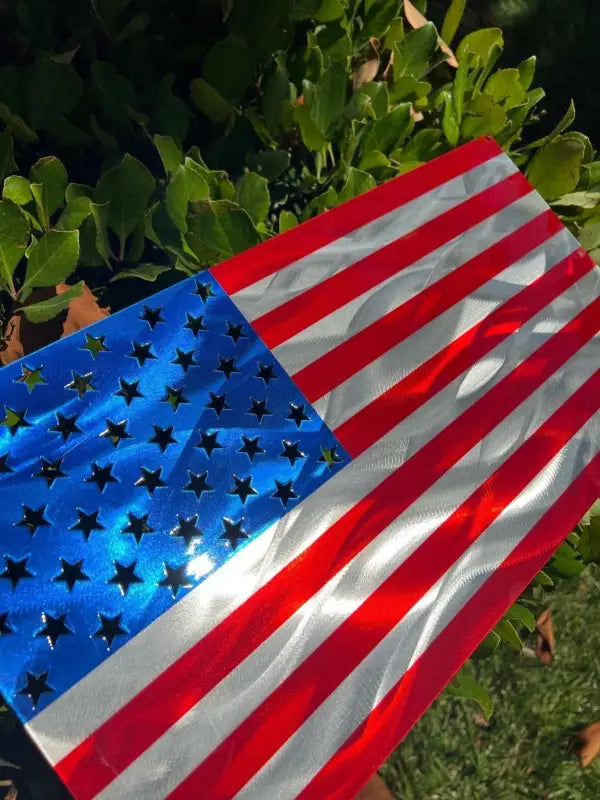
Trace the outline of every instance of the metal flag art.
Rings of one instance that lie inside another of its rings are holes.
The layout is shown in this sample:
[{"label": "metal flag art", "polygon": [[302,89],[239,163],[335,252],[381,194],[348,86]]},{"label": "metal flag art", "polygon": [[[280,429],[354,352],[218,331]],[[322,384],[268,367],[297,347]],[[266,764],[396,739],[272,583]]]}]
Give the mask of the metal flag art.
[{"label": "metal flag art", "polygon": [[348,800],[398,743],[598,496],[600,482],[600,298],[598,269],[509,159],[489,137],[465,145],[372,191],[0,370],[0,622],[0,690],[77,800],[155,798]]}]

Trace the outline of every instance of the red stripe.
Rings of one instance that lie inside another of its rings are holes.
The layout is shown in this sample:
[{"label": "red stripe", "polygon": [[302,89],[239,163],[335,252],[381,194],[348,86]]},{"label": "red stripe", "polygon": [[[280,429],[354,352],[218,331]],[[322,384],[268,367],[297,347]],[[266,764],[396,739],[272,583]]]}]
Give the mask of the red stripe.
[{"label": "red stripe", "polygon": [[232,295],[318,249],[370,222],[490,159],[499,155],[502,151],[491,137],[484,137],[448,153],[406,175],[400,176],[374,189],[367,194],[357,197],[249,250],[239,254],[212,268],[211,272],[225,290]]},{"label": "red stripe", "polygon": [[[407,507],[575,353],[600,328],[600,298],[595,300],[570,322],[386,479],[221,623],[160,675],[56,765],[56,770],[79,800],[89,800],[109,783],[283,623]],[[223,643],[236,643],[234,648]]]},{"label": "red stripe", "polygon": [[268,347],[273,348],[280,344],[357,297],[413,264],[420,259],[532,191],[531,187],[521,173],[517,172],[457,205],[451,209],[294,297],[276,308],[253,321],[252,325]]},{"label": "red stripe", "polygon": [[407,300],[294,374],[293,379],[310,401],[314,402],[351,377],[374,360],[421,328],[554,234],[563,229],[563,225],[553,213],[548,210],[499,241],[411,298]]},{"label": "red stripe", "polygon": [[593,268],[594,264],[582,248],[564,259],[493,311],[484,319],[472,327],[334,430],[336,437],[352,456],[356,457],[494,348]]},{"label": "red stripe", "polygon": [[466,551],[597,410],[600,404],[600,369],[579,389],[527,440],[420,546],[314,651],[168,796],[174,800],[202,796],[209,800],[232,798],[371,652],[423,596]]},{"label": "red stripe", "polygon": [[544,565],[561,542],[600,494],[600,455],[598,453],[567,489],[427,649],[298,796],[296,800],[347,800],[354,797],[373,772],[400,742],[507,609],[516,599]]}]

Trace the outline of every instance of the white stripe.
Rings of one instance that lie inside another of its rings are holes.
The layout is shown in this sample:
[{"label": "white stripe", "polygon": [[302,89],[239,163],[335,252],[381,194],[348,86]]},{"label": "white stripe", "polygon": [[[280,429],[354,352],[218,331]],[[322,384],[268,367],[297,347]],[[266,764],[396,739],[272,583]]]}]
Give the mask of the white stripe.
[{"label": "white stripe", "polygon": [[131,800],[138,796],[141,782],[147,798],[163,797],[172,790],[202,761],[354,611],[420,545],[580,386],[595,372],[600,361],[600,339],[589,342],[563,369],[556,373],[403,513],[269,638],[99,795],[102,800],[114,797]]},{"label": "white stripe", "polygon": [[458,378],[328,481],[290,512],[236,554],[222,567],[31,720],[26,726],[52,764],[59,761],[249,597],[288,564],[392,472],[481,396],[496,382],[511,371],[593,298],[593,294],[571,290],[569,299],[559,298],[551,307],[535,317],[514,336],[503,342],[488,355],[483,365],[494,365],[488,381],[472,380],[473,369]]},{"label": "white stripe", "polygon": [[344,236],[337,239],[278,271],[233,294],[232,299],[251,322],[286,301],[401,237],[510,175],[518,171],[512,161],[505,155],[501,154],[374,220]]},{"label": "white stripe", "polygon": [[[417,331],[413,335],[397,344],[315,402],[313,406],[330,427],[334,429],[353,416],[378,397],[472,327],[483,320],[498,307],[578,248],[578,242],[564,229],[541,245]],[[583,278],[582,288],[595,293],[598,283],[598,274],[594,271]],[[572,288],[571,292],[576,298],[579,290]]]},{"label": "white stripe", "polygon": [[309,326],[274,349],[274,354],[289,373],[293,374],[319,358],[394,308],[410,299],[503,238],[547,210],[547,206],[538,193],[533,191],[466,231],[343,306]]},{"label": "white stripe", "polygon": [[395,627],[246,785],[236,796],[236,800],[257,800],[296,797],[312,778],[343,745],[348,736],[356,729],[481,587],[487,579],[509,555],[597,452],[600,447],[600,415],[596,414],[525,489]]}]

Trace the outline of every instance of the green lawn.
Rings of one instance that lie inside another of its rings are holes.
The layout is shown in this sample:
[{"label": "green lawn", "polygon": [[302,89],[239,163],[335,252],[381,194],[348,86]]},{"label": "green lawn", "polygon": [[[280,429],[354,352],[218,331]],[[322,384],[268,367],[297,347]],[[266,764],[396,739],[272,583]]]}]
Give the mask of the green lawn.
[{"label": "green lawn", "polygon": [[[557,643],[556,658],[548,668],[535,660],[506,650],[476,666],[478,679],[495,701],[495,710],[488,729],[472,721],[478,710],[473,703],[447,696],[438,700],[387,762],[381,773],[397,798],[403,800],[511,800],[517,798],[534,798],[538,800],[595,800],[600,797],[600,758],[585,771],[580,768],[576,755],[575,733],[600,718],[600,573],[587,571],[577,590],[572,584],[554,592],[551,598]],[[533,637],[526,643],[533,647]]]}]

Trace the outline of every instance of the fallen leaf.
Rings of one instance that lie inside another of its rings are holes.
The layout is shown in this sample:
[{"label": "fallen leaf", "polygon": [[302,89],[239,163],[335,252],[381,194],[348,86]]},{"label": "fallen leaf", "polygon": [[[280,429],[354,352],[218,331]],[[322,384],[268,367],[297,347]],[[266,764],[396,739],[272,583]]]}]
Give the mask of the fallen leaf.
[{"label": "fallen leaf", "polygon": [[[410,0],[404,0],[404,11],[406,19],[413,29],[417,29],[425,25],[428,21],[424,15],[416,8]],[[446,44],[442,38],[438,35],[437,39],[440,49],[447,55],[446,62],[454,68],[458,68],[458,62],[451,48]]]},{"label": "fallen leaf", "polygon": [[581,766],[585,768],[597,757],[600,752],[600,722],[595,722],[579,733],[578,736],[580,743],[579,755]]},{"label": "fallen leaf", "polygon": [[[64,336],[82,329],[93,323],[110,315],[110,309],[100,307],[96,297],[84,283],[82,294],[72,300],[68,308],[68,312],[64,324],[62,336]],[[57,294],[60,294],[70,288],[65,284],[59,284],[57,287]]]},{"label": "fallen leaf", "polygon": [[374,58],[363,63],[353,72],[353,88],[357,89],[364,85],[373,81],[378,74],[380,63],[379,59]]},{"label": "fallen leaf", "polygon": [[393,796],[383,780],[376,773],[357,795],[356,800],[393,800]]},{"label": "fallen leaf", "polygon": [[547,665],[551,663],[555,648],[555,637],[553,629],[551,609],[546,609],[541,613],[536,622],[537,638],[536,655],[542,663]]}]

